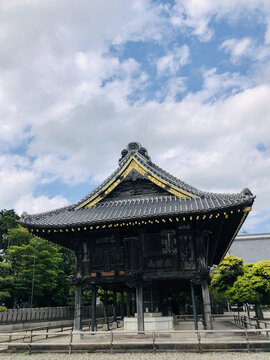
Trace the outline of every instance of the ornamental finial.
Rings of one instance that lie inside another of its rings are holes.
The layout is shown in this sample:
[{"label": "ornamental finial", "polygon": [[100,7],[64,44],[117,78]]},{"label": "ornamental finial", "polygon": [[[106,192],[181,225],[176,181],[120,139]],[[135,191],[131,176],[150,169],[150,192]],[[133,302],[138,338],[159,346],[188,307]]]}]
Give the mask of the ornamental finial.
[{"label": "ornamental finial", "polygon": [[121,157],[119,160],[119,164],[131,154],[135,153],[139,153],[142,156],[148,161],[149,161],[150,163],[151,159],[148,155],[148,152],[146,148],[142,147],[140,143],[138,142],[130,142],[126,147],[126,149],[123,149],[121,153]]}]

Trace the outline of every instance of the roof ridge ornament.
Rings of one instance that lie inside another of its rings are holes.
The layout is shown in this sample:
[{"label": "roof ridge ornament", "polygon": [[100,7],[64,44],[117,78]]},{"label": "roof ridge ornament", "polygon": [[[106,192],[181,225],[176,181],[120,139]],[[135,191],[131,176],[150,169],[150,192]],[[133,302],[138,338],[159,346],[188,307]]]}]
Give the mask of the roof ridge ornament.
[{"label": "roof ridge ornament", "polygon": [[249,188],[244,188],[241,192],[242,195],[247,196],[253,196],[253,195]]},{"label": "roof ridge ornament", "polygon": [[145,158],[147,162],[151,162],[151,158],[149,157],[147,149],[141,146],[142,145],[138,142],[130,142],[126,147],[126,149],[123,149],[121,152],[121,157],[119,160],[119,165],[131,155],[135,153],[138,153]]}]

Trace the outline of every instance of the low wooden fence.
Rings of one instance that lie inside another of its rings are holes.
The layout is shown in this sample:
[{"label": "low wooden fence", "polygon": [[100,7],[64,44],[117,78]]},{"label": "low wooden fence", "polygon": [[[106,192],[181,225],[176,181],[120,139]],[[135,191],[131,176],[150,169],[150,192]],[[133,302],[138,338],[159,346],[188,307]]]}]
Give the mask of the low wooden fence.
[{"label": "low wooden fence", "polygon": [[[251,318],[247,316],[242,316],[234,315],[234,322],[238,325],[244,327],[242,328],[251,329],[265,329],[270,331],[270,323],[269,321],[261,320],[255,318]],[[269,337],[269,334],[267,330],[267,337]]]},{"label": "low wooden fence", "polygon": [[[48,333],[52,330],[57,333],[66,331],[68,330],[73,331],[74,325],[74,320],[65,320],[53,322],[54,323],[49,325],[45,321],[44,325],[38,326],[33,325],[33,326],[27,329],[16,330],[12,330],[11,333],[15,334],[24,333],[29,333],[31,334],[36,332],[45,331],[47,335],[46,338],[48,338]],[[122,323],[122,318],[118,315],[115,323],[113,317],[108,315],[106,324],[104,317],[100,317],[96,318],[95,329],[98,330],[103,329],[107,331],[112,329],[116,327],[117,329]],[[90,332],[91,326],[91,319],[82,320],[82,329],[84,330],[88,329]],[[10,333],[10,330],[2,330],[2,333]],[[1,338],[0,343],[1,345]]]},{"label": "low wooden fence", "polygon": [[119,351],[123,352],[142,351],[154,352],[163,351],[187,351],[200,353],[210,351],[245,351],[249,353],[255,351],[270,351],[270,340],[267,336],[270,329],[248,329],[238,330],[184,330],[131,332],[123,331],[106,331],[92,332],[88,331],[80,332],[67,331],[61,332],[41,332],[0,333],[0,349],[2,352],[9,351],[26,351],[30,354],[34,351],[38,352],[47,351],[64,351],[70,353],[83,350],[91,352],[100,351],[113,353]]}]

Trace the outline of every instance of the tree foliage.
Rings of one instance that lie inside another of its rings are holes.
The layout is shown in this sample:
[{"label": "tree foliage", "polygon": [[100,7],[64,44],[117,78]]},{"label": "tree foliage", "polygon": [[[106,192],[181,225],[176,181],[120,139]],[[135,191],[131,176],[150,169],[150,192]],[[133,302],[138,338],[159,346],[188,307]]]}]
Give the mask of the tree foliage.
[{"label": "tree foliage", "polygon": [[59,253],[61,257],[61,261],[59,261],[59,267],[60,271],[58,273],[57,281],[57,285],[52,294],[50,300],[50,306],[59,306],[74,305],[74,289],[68,284],[67,279],[68,276],[75,273],[76,267],[75,261],[75,257],[74,253],[66,249],[62,248],[58,248]]},{"label": "tree foliage", "polygon": [[17,221],[19,217],[15,212],[14,210],[10,210],[2,209],[4,210],[0,210],[0,249],[4,254],[9,244],[6,235],[7,237],[8,230],[17,227]]},{"label": "tree foliage", "polygon": [[243,258],[236,257],[232,255],[227,255],[224,259],[216,268],[216,272],[211,274],[212,279],[210,289],[215,298],[219,301],[223,301],[227,300],[229,296],[228,291],[231,288],[238,277],[244,275],[244,269]]},{"label": "tree foliage", "polygon": [[255,304],[256,317],[260,318],[264,317],[260,309],[260,304],[268,304],[270,301],[270,261],[260,261],[253,265],[245,268],[245,273],[235,281],[228,293],[232,303],[250,303]]},{"label": "tree foliage", "polygon": [[15,228],[11,228],[8,232],[6,236],[9,246],[4,257],[5,261],[10,265],[10,272],[14,279],[13,285],[11,289],[11,299],[6,301],[9,307],[16,306],[26,306],[32,303],[36,306],[63,306],[68,304],[69,300],[69,286],[66,280],[67,276],[74,272],[75,266],[74,259],[74,255],[70,252],[37,237],[24,230],[20,225]]},{"label": "tree foliage", "polygon": [[237,304],[237,305],[247,303],[255,304],[256,316],[262,319],[263,315],[259,305],[264,304],[269,304],[270,300],[270,261],[260,261],[255,264],[243,264],[243,259],[230,255],[225,257],[218,267],[216,272],[212,273],[211,290],[213,296],[216,300],[223,301],[229,300],[232,305]]},{"label": "tree foliage", "polygon": [[0,262],[0,305],[4,303],[2,302],[6,300],[6,299],[11,297],[11,295],[10,293],[13,282],[13,278],[10,274],[10,270],[11,268],[10,264],[4,262]]},{"label": "tree foliage", "polygon": [[36,303],[41,302],[45,296],[53,293],[53,291],[57,286],[57,280],[62,271],[60,266],[61,256],[56,246],[41,239],[33,236],[31,234],[22,232],[21,228],[12,229],[10,234],[8,233],[7,237],[9,240],[9,234],[14,241],[15,233],[23,240],[22,245],[14,245],[10,246],[5,257],[11,265],[12,273],[14,277],[14,289],[16,293],[16,297],[26,302],[31,302],[32,288],[33,286],[33,297]]},{"label": "tree foliage", "polygon": [[0,210],[0,304],[5,303],[7,307],[20,306],[30,306],[33,288],[33,305],[38,306],[64,306],[73,303],[73,298],[72,289],[67,282],[67,276],[75,272],[75,259],[74,254],[70,251],[59,247],[32,235],[18,224],[19,217],[14,210],[5,210]]}]

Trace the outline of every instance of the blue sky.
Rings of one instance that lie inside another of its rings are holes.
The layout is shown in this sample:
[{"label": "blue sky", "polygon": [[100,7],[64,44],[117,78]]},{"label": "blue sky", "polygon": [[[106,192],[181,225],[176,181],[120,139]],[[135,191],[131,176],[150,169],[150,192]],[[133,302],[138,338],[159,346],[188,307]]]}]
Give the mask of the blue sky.
[{"label": "blue sky", "polygon": [[239,192],[247,186],[257,196],[253,210],[242,229],[251,233],[270,232],[270,2],[266,0],[180,0],[170,1],[130,0],[72,1],[10,0],[0,3],[0,208],[14,208],[19,214],[23,211],[34,213],[56,208],[75,202],[88,193],[116,168],[121,150],[131,141],[139,141],[148,151],[153,161],[179,178],[202,190],[220,192]]}]

